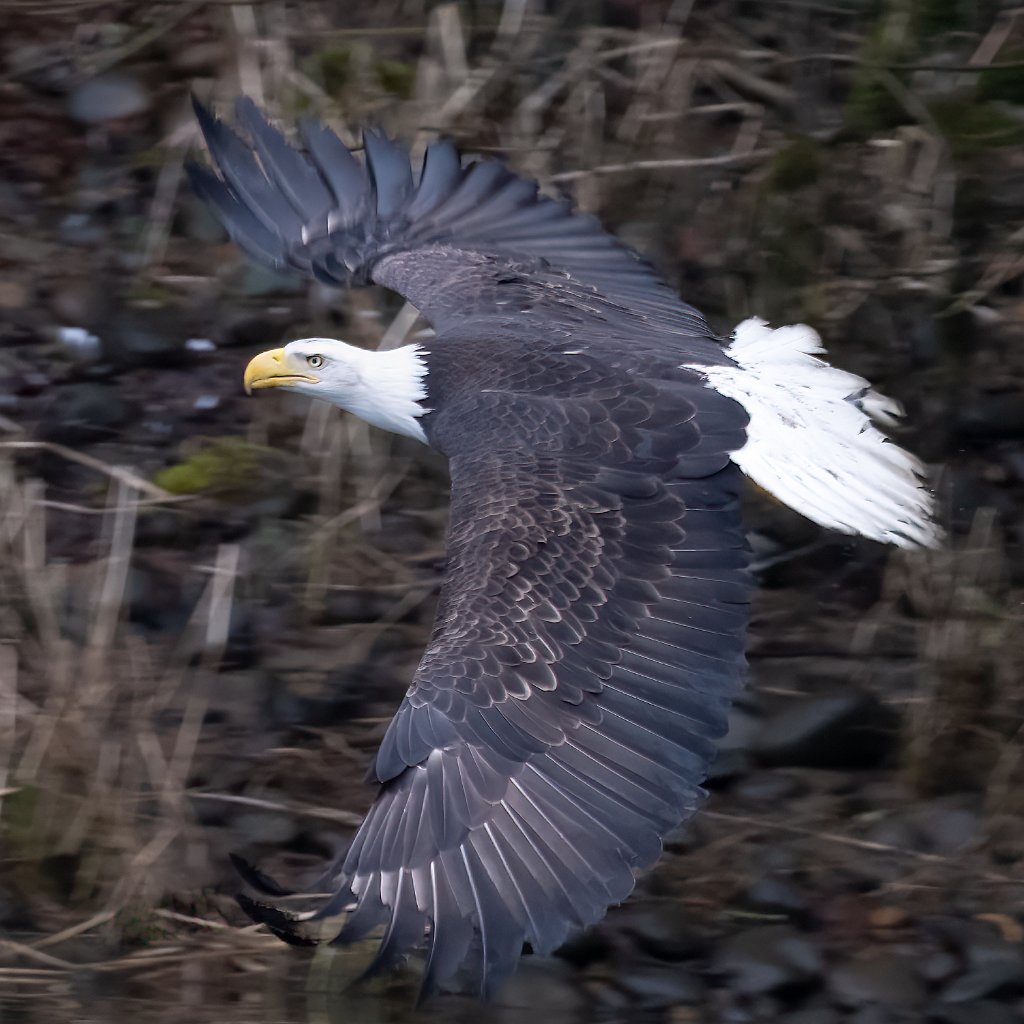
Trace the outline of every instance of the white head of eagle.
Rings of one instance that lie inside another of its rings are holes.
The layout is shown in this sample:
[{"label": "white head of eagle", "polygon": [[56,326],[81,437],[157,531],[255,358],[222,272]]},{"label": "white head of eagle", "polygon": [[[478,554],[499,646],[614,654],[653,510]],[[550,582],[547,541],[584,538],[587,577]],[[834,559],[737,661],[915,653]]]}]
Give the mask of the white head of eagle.
[{"label": "white head of eagle", "polygon": [[245,391],[276,387],[321,399],[357,415],[376,426],[426,442],[426,437],[417,419],[428,411],[421,403],[426,397],[425,380],[427,369],[421,345],[412,345],[385,351],[367,351],[339,340],[324,338],[307,338],[293,341],[283,347],[266,351],[253,358],[247,366],[244,377]]}]

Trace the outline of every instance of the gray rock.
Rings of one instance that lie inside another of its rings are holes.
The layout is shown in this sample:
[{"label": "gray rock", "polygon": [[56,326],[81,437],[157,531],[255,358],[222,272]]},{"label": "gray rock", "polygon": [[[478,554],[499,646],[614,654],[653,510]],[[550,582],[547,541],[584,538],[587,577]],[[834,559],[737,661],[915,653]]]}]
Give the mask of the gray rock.
[{"label": "gray rock", "polygon": [[807,792],[807,783],[791,774],[776,770],[755,772],[737,782],[732,791],[735,796],[759,807],[777,806],[786,801]]},{"label": "gray rock", "polygon": [[784,1019],[786,1024],[841,1024],[841,1019],[838,1012],[830,1007],[812,1007],[787,1014]]},{"label": "gray rock", "polygon": [[792,917],[801,917],[809,911],[805,895],[801,890],[786,879],[768,876],[760,879],[749,886],[743,896],[743,902],[746,907],[758,913],[786,915]]},{"label": "gray rock", "polygon": [[108,440],[135,417],[137,409],[115,389],[101,383],[83,383],[57,388],[39,426],[40,435],[46,440],[69,445]]},{"label": "gray rock", "polygon": [[91,248],[101,245],[109,239],[109,232],[106,227],[90,214],[83,212],[70,212],[62,219],[59,225],[59,237],[62,243],[66,245],[87,248]]},{"label": "gray rock", "polygon": [[944,1001],[951,1003],[961,1003],[973,1001],[1008,990],[1020,990],[1024,981],[1024,969],[1019,959],[1015,960],[996,960],[979,964],[953,980],[943,990],[941,996]]},{"label": "gray rock", "polygon": [[695,1005],[702,1001],[705,990],[704,984],[699,977],[682,965],[672,965],[655,961],[631,964],[619,976],[619,984],[630,996],[630,1008],[642,1010],[655,1010],[677,1005]]},{"label": "gray rock", "polygon": [[183,335],[174,310],[162,308],[128,308],[121,311],[103,329],[102,336],[105,356],[120,368],[163,368],[183,365],[187,356]]},{"label": "gray rock", "polygon": [[228,324],[222,338],[222,345],[266,348],[280,341],[287,328],[294,320],[287,312],[265,311],[241,315]]},{"label": "gray rock", "polygon": [[81,124],[91,126],[114,120],[135,116],[146,112],[150,105],[150,97],[143,85],[135,78],[122,72],[112,71],[90,79],[72,91],[69,98],[69,111],[72,118]]},{"label": "gray rock", "polygon": [[894,751],[897,741],[898,718],[892,710],[881,704],[872,694],[852,692],[799,700],[766,721],[755,740],[755,751],[761,760],[769,764],[829,768],[860,768],[877,766]]},{"label": "gray rock", "polygon": [[850,960],[834,968],[829,975],[828,984],[835,997],[842,1005],[853,1008],[866,1004],[875,1004],[888,1008],[915,1009],[923,1005],[928,992],[912,961],[901,956],[884,952],[869,959]]},{"label": "gray rock", "polygon": [[287,814],[253,809],[240,811],[232,816],[232,830],[246,842],[279,846],[292,842],[298,834],[299,830],[293,816]]},{"label": "gray rock", "polygon": [[751,928],[730,938],[720,946],[714,961],[715,970],[729,976],[732,988],[744,995],[756,995],[810,982],[821,976],[823,964],[820,949],[812,940],[786,925]]},{"label": "gray rock", "polygon": [[751,758],[745,751],[738,749],[720,749],[716,753],[708,771],[705,781],[708,786],[713,789],[718,785],[729,782],[741,776],[751,768]]},{"label": "gray rock", "polygon": [[891,1009],[876,1003],[872,1003],[860,1007],[846,1018],[846,1024],[898,1024],[910,1024],[906,1015],[897,1010]]},{"label": "gray rock", "polygon": [[239,289],[242,295],[259,298],[280,295],[303,295],[309,287],[306,279],[297,273],[279,272],[248,261],[244,265],[244,270]]},{"label": "gray rock", "polygon": [[946,855],[959,853],[977,844],[982,836],[979,816],[972,808],[963,805],[963,800],[945,799],[930,802],[914,808],[907,816],[910,823],[920,833],[926,850]]},{"label": "gray rock", "polygon": [[942,1006],[934,1007],[929,1011],[928,1018],[929,1024],[1020,1024],[1021,1017],[1018,1011],[1007,1005],[988,1000],[983,1000],[952,1006]]},{"label": "gray rock", "polygon": [[946,981],[959,971],[960,965],[958,958],[945,951],[940,950],[934,952],[925,958],[920,965],[919,970],[922,977],[928,982],[934,984]]},{"label": "gray rock", "polygon": [[524,957],[520,962],[515,974],[501,987],[493,1003],[492,1019],[496,1022],[523,1022],[527,1024],[538,1019],[559,1018],[571,1019],[583,1009],[583,996],[573,981],[571,968],[560,959],[545,957]]},{"label": "gray rock", "polygon": [[184,77],[194,77],[215,73],[225,58],[225,49],[223,44],[216,40],[209,40],[194,43],[174,50],[171,56],[171,66],[176,73]]},{"label": "gray rock", "polygon": [[944,942],[966,962],[966,971],[951,980],[941,993],[942,1001],[949,1003],[963,1003],[975,1001],[1002,991],[1024,991],[1024,955],[1018,945],[1007,941],[987,922],[949,918],[941,918],[933,921],[932,925]]},{"label": "gray rock", "polygon": [[60,282],[50,301],[50,308],[58,322],[89,330],[97,326],[107,305],[109,289],[109,283],[101,280],[97,278],[68,279]]},{"label": "gray rock", "polygon": [[755,746],[759,735],[764,726],[764,719],[752,709],[737,702],[728,712],[728,730],[726,734],[716,745],[720,752],[735,750],[745,751],[749,750]]},{"label": "gray rock", "polygon": [[1024,436],[1024,395],[1016,391],[1007,393],[985,395],[967,404],[960,410],[955,422],[956,433],[962,438],[973,440],[987,440]]},{"label": "gray rock", "polygon": [[0,883],[0,929],[11,932],[27,931],[35,927],[29,906],[21,894],[15,889],[5,884]]},{"label": "gray rock", "polygon": [[628,904],[614,912],[601,927],[602,931],[625,935],[642,951],[661,960],[678,961],[703,955],[707,947],[707,941],[678,909],[665,903],[648,903],[639,902]]}]

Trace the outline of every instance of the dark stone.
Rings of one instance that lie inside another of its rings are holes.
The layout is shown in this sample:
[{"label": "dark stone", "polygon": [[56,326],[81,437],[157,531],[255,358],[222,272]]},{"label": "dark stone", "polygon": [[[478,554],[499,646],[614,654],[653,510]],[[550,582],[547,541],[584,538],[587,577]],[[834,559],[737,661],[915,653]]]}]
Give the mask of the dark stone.
[{"label": "dark stone", "polygon": [[276,722],[292,726],[310,725],[327,726],[365,713],[367,695],[364,687],[359,685],[358,668],[348,672],[324,673],[295,666],[295,668],[273,670],[270,681],[272,714]]},{"label": "dark stone", "polygon": [[749,909],[757,913],[782,914],[792,917],[802,917],[808,912],[808,905],[804,893],[789,881],[781,878],[764,877],[751,884],[743,895],[743,903]]},{"label": "dark stone", "polygon": [[701,1002],[704,995],[704,984],[698,976],[683,966],[654,961],[630,964],[621,974],[619,984],[631,997],[630,1004],[633,1009],[650,1010],[661,1009],[676,1005],[693,1005]]},{"label": "dark stone", "polygon": [[755,746],[759,735],[764,726],[764,720],[754,709],[737,702],[728,712],[728,730],[726,734],[717,744],[719,752],[735,750],[745,751],[749,750]]},{"label": "dark stone", "polygon": [[809,1008],[786,1014],[784,1018],[785,1024],[841,1024],[841,1019],[838,1012],[830,1007],[822,1007]]},{"label": "dark stone", "polygon": [[646,903],[638,902],[625,906],[611,915],[600,929],[620,933],[628,937],[646,954],[667,961],[677,961],[694,958],[703,955],[707,948],[707,941],[677,908],[664,903]]},{"label": "dark stone", "polygon": [[960,964],[959,959],[948,952],[940,950],[934,952],[924,959],[920,965],[919,970],[922,977],[931,984],[940,983],[949,979],[959,970]]},{"label": "dark stone", "polygon": [[0,882],[0,932],[5,931],[12,932],[27,931],[36,927],[28,904],[20,894],[13,888]]},{"label": "dark stone", "polygon": [[926,850],[946,855],[958,853],[974,846],[980,841],[980,820],[977,813],[958,798],[932,801],[914,808],[908,814],[908,820],[921,836]]},{"label": "dark stone", "polygon": [[806,793],[808,788],[804,780],[781,771],[760,771],[751,774],[737,783],[732,791],[735,796],[759,807],[777,806],[788,800]]},{"label": "dark stone", "polygon": [[493,1004],[497,1010],[496,1019],[507,1022],[520,1021],[524,1022],[540,1019],[575,1019],[583,1009],[584,997],[574,983],[571,969],[568,964],[557,958],[530,956],[521,960],[515,973],[498,991]]},{"label": "dark stone", "polygon": [[114,120],[135,116],[146,112],[150,105],[150,97],[143,85],[134,77],[118,71],[112,71],[90,79],[72,91],[69,97],[69,112],[72,118],[83,125],[91,126]]},{"label": "dark stone", "polygon": [[872,1003],[860,1007],[846,1018],[846,1024],[898,1024],[911,1024],[906,1015],[877,1003]]},{"label": "dark stone", "polygon": [[895,749],[898,737],[898,716],[868,693],[846,693],[805,699],[794,703],[765,722],[755,741],[755,752],[762,761],[769,764],[827,768],[863,768],[876,766],[887,759]]},{"label": "dark stone", "polygon": [[196,595],[183,593],[183,574],[164,570],[136,562],[129,570],[126,585],[126,600],[129,620],[152,632],[178,634],[183,630],[190,617]]},{"label": "dark stone", "polygon": [[958,436],[968,440],[996,440],[1024,436],[1024,395],[1017,391],[1005,393],[985,395],[961,407],[955,421],[955,429]]},{"label": "dark stone", "polygon": [[222,344],[228,346],[263,348],[271,347],[279,342],[293,319],[289,312],[269,312],[247,313],[232,321],[224,332]]},{"label": "dark stone", "polygon": [[40,422],[39,433],[43,439],[71,446],[110,439],[136,416],[136,408],[114,388],[103,384],[90,382],[66,386],[56,390]]},{"label": "dark stone", "polygon": [[714,789],[732,781],[741,776],[750,769],[751,761],[750,756],[740,749],[720,749],[716,753],[708,772],[705,782],[710,789]]},{"label": "dark stone", "polygon": [[966,962],[966,971],[951,981],[942,991],[941,997],[944,1002],[953,1003],[972,1002],[997,993],[1024,991],[1024,954],[1019,946],[1004,939],[990,924],[981,921],[952,918],[939,918],[930,920],[930,926],[946,944]]},{"label": "dark stone", "polygon": [[1015,959],[995,960],[975,966],[949,983],[942,991],[942,1000],[952,1003],[962,1003],[976,1000],[1007,991],[1018,992],[1024,990],[1024,967],[1019,958]]},{"label": "dark stone", "polygon": [[989,1000],[984,1000],[951,1006],[939,1006],[931,1008],[927,1017],[928,1024],[1020,1024],[1020,1013],[1010,1006]]},{"label": "dark stone", "polygon": [[109,240],[109,230],[107,226],[91,214],[83,212],[71,212],[62,218],[59,227],[59,239],[66,245],[87,248],[98,247]]},{"label": "dark stone", "polygon": [[277,271],[246,260],[242,265],[242,278],[240,284],[240,293],[251,298],[262,298],[283,295],[304,295],[309,286],[306,277],[294,271]]},{"label": "dark stone", "polygon": [[720,946],[713,964],[715,971],[729,976],[731,987],[742,994],[753,995],[804,985],[820,977],[823,965],[821,951],[813,941],[786,925],[773,925],[749,929],[731,937]]},{"label": "dark stone", "polygon": [[263,844],[278,846],[287,845],[295,838],[299,830],[294,816],[286,813],[255,809],[246,809],[233,814],[231,820],[232,831],[246,843]]},{"label": "dark stone", "polygon": [[181,367],[186,360],[185,338],[178,321],[176,311],[162,307],[152,309],[128,308],[121,311],[101,330],[104,354],[120,369]]},{"label": "dark stone", "polygon": [[171,68],[179,75],[189,78],[216,74],[222,65],[225,58],[225,48],[222,42],[215,39],[201,41],[173,50],[170,56]]},{"label": "dark stone", "polygon": [[835,967],[830,973],[828,980],[829,988],[841,1004],[850,1008],[873,1003],[888,1008],[915,1009],[923,1005],[927,995],[927,990],[912,961],[899,955],[883,953],[868,959],[850,960]]}]

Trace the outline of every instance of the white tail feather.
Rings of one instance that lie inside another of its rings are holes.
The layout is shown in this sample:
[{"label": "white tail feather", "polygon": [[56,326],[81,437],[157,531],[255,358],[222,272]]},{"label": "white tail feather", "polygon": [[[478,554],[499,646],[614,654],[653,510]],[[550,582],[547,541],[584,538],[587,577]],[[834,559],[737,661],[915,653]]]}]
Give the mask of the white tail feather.
[{"label": "white tail feather", "polygon": [[891,427],[903,413],[898,403],[873,391],[864,379],[833,367],[816,355],[825,351],[816,332],[803,324],[772,329],[759,319],[747,319],[737,327],[728,351],[736,367],[689,366],[705,375],[709,386],[743,404],[750,416],[747,444],[731,457],[746,475],[787,505],[825,527],[905,547],[938,545],[942,532],[933,520],[933,498],[923,484],[924,468],[916,458],[893,443],[873,424],[872,418]]}]

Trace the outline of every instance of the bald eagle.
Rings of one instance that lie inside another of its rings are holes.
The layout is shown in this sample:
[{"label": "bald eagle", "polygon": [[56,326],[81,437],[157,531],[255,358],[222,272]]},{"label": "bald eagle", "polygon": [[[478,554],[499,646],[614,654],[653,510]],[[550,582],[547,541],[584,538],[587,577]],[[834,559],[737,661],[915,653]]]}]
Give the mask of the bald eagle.
[{"label": "bald eagle", "polygon": [[[255,260],[341,286],[374,282],[397,291],[418,308],[437,333],[427,341],[388,351],[368,351],[331,338],[305,338],[256,356],[244,371],[246,390],[279,389],[325,400],[384,428],[428,444],[447,456],[452,481],[448,555],[432,636],[372,766],[379,793],[350,846],[314,887],[329,894],[314,916],[346,916],[335,941],[346,942],[383,930],[374,969],[395,965],[414,949],[425,948],[424,994],[468,972],[486,996],[514,968],[525,944],[547,954],[630,895],[637,873],[658,860],[663,836],[693,813],[732,699],[743,684],[751,576],[739,502],[743,473],[817,524],[905,547],[936,545],[939,536],[920,464],[877,429],[900,412],[862,379],[827,365],[815,331],[746,320],[724,341],[634,253],[583,214],[491,159],[465,165],[449,141],[432,142],[416,177],[405,150],[381,133],[365,131],[363,161],[322,124],[305,122],[295,148],[244,98],[236,112],[244,136],[195,105],[216,172],[192,164],[190,178],[236,242]],[[242,905],[285,939],[301,941],[294,916],[246,897]],[[273,896],[285,891],[254,869],[242,867],[251,885]]]}]

